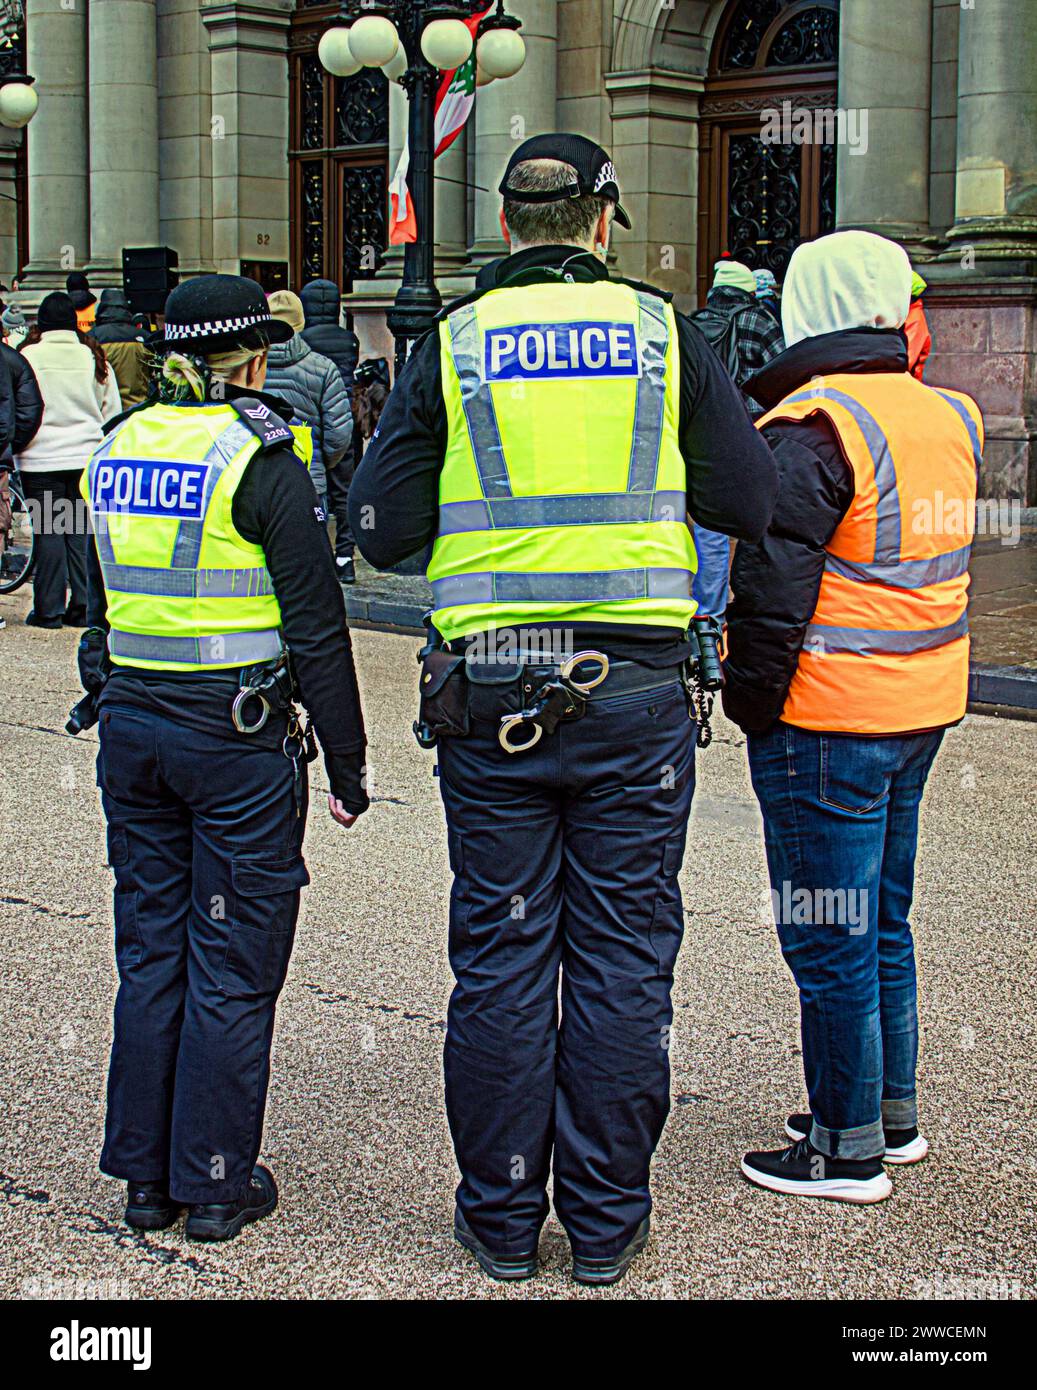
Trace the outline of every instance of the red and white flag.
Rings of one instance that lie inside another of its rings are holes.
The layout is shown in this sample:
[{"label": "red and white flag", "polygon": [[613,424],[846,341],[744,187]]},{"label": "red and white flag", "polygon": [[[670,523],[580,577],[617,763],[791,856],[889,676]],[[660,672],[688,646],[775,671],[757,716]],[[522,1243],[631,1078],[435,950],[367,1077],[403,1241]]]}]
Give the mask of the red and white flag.
[{"label": "red and white flag", "polygon": [[[474,49],[463,65],[442,74],[435,101],[434,134],[434,157],[438,158],[453,142],[464,127],[474,105],[476,81],[476,55]],[[409,149],[406,139],[390,187],[390,218],[389,241],[393,246],[417,241],[417,227],[415,211],[407,181],[409,165]],[[474,37],[479,23],[490,10],[487,9],[465,20]]]}]

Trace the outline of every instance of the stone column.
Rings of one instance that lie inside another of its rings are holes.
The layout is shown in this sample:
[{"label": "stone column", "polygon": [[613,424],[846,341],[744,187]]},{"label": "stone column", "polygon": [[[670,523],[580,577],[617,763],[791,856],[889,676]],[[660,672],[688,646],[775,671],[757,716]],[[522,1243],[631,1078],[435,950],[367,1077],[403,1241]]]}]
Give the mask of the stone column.
[{"label": "stone column", "polygon": [[[837,226],[867,229],[906,242],[929,234],[929,181],[932,0],[843,0],[840,13],[838,106],[856,114],[846,125],[862,137],[856,146],[843,142],[837,149]],[[867,142],[863,139],[865,115],[867,120]]]},{"label": "stone column", "polygon": [[654,69],[645,71],[610,73],[604,81],[612,102],[612,153],[619,179],[622,201],[633,225],[629,232],[615,225],[611,242],[622,274],[649,282],[674,293],[678,309],[690,309],[695,285],[697,244],[699,105],[704,80],[698,76]]},{"label": "stone column", "polygon": [[68,270],[84,267],[89,255],[89,210],[87,75],[87,29],[85,4],[69,10],[58,0],[27,0],[27,68],[35,78],[40,104],[28,130],[28,181],[30,260],[22,287],[45,292],[63,287]]},{"label": "stone column", "polygon": [[241,259],[289,261],[288,96],[287,37],[292,7],[291,0],[230,0],[202,7],[201,18],[208,32],[210,55],[213,213],[213,262],[218,272],[239,273]]},{"label": "stone column", "polygon": [[1037,257],[1037,14],[1011,0],[979,0],[973,7],[960,9],[959,28],[955,224],[948,234],[953,239],[985,243],[978,251],[982,258]]},{"label": "stone column", "polygon": [[476,166],[475,231],[469,259],[477,267],[507,252],[500,230],[499,217],[501,198],[497,189],[506,164],[514,148],[525,139],[556,128],[557,65],[557,0],[516,0],[508,5],[508,11],[520,18],[527,51],[524,67],[512,78],[492,82],[477,90],[475,114]]},{"label": "stone column", "polygon": [[23,136],[22,131],[0,127],[0,281],[9,287],[21,268],[18,264],[17,236],[18,216],[16,170],[17,153]]},{"label": "stone column", "polygon": [[157,246],[159,239],[157,24],[155,0],[105,0],[88,6],[89,72],[90,270],[97,280],[121,284],[123,246]]},{"label": "stone column", "polygon": [[180,275],[212,272],[212,137],[208,33],[199,20],[198,0],[161,0],[158,19],[159,208],[160,212],[158,243],[173,247],[178,253]]},{"label": "stone column", "polygon": [[467,126],[449,148],[435,161],[435,218],[436,240],[435,274],[446,300],[453,293],[463,292],[465,286],[450,283],[464,272],[467,259],[468,233],[467,200]]}]

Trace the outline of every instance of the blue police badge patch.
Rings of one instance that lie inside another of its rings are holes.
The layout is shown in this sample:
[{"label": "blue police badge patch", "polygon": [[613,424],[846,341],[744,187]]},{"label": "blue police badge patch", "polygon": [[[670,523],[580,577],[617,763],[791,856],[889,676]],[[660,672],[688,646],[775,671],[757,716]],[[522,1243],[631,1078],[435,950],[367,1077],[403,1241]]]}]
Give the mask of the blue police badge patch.
[{"label": "blue police badge patch", "polygon": [[93,509],[98,512],[190,519],[202,519],[205,511],[206,485],[211,465],[203,461],[183,461],[122,458],[105,460],[98,464],[92,480],[91,495]]},{"label": "blue police badge patch", "polygon": [[486,330],[485,339],[484,380],[489,383],[508,380],[641,377],[641,365],[635,325],[611,321],[578,321],[547,324],[521,324]]}]

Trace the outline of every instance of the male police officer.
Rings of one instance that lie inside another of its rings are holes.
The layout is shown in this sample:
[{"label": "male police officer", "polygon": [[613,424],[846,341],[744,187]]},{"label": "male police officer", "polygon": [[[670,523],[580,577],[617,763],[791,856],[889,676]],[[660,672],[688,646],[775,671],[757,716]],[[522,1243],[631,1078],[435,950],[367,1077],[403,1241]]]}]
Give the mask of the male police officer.
[{"label": "male police officer", "polygon": [[[556,1210],[572,1241],[576,1279],[603,1284],[619,1279],[648,1237],[650,1160],[667,1114],[670,990],[683,919],[677,882],[693,788],[693,732],[681,682],[696,560],[685,513],[728,535],[760,537],[777,493],[775,466],[718,358],[658,290],[609,278],[605,262],[612,219],[630,226],[606,151],[581,136],[554,134],[529,140],[515,152],[504,175],[502,227],[513,253],[496,266],[491,283],[453,306],[415,350],[391,396],[350,493],[350,514],[358,544],[373,564],[386,567],[435,540],[429,571],[435,597],[434,625],[447,650],[428,652],[422,679],[426,732],[441,737],[439,759],[453,870],[449,956],[456,976],[445,1051],[447,1108],[459,1166],[455,1235],[495,1278],[533,1275],[553,1150]],[[561,1027],[557,1023],[558,968],[563,970]]]},{"label": "male police officer", "polygon": [[260,285],[241,276],[197,276],[173,291],[167,304],[158,397],[126,413],[94,455],[82,483],[97,535],[90,556],[91,628],[84,638],[79,661],[101,718],[98,772],[115,877],[115,943],[119,974],[102,1170],[128,1182],[127,1222],[137,1228],[162,1229],[187,1205],[186,1235],[203,1240],[227,1239],[273,1210],[278,1197],[272,1174],[258,1164],[276,1002],[285,978],[306,871],[301,852],[307,809],[306,751],[292,701],[294,673],[324,746],[333,818],[347,827],[366,809],[363,727],[344,609],[321,509],[288,424],[289,406],[263,389],[268,346],[292,332],[271,316]]}]

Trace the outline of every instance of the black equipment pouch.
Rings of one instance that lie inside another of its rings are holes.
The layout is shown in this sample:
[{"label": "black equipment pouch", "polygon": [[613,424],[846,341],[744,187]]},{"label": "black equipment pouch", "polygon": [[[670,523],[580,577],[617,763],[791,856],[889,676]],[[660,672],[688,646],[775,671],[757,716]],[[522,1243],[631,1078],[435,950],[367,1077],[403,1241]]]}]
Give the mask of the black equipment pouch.
[{"label": "black equipment pouch", "polygon": [[468,734],[470,726],[467,683],[464,668],[466,658],[443,647],[426,646],[419,655],[421,662],[419,718],[412,725],[419,747],[432,749],[440,737],[462,737]]}]

